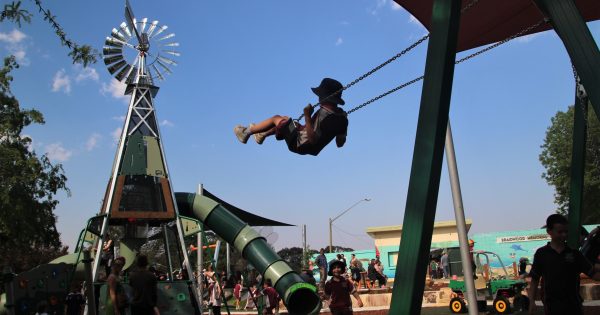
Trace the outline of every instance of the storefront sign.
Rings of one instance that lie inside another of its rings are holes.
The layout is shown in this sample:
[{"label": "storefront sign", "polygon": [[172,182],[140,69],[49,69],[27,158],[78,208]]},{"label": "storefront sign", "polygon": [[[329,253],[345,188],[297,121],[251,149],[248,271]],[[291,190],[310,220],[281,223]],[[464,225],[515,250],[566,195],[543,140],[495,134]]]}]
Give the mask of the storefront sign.
[{"label": "storefront sign", "polygon": [[497,239],[497,243],[504,243],[519,242],[540,241],[550,240],[550,236],[547,234],[533,234],[535,235],[520,236],[516,236],[498,237]]}]

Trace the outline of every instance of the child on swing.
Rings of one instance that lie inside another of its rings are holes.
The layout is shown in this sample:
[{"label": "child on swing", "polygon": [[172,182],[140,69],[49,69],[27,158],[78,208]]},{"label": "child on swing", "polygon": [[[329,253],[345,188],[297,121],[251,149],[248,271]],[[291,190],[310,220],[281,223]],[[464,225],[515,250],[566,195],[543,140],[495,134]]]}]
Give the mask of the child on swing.
[{"label": "child on swing", "polygon": [[234,132],[240,142],[245,144],[252,134],[257,144],[262,144],[267,136],[275,135],[277,140],[285,140],[290,151],[303,155],[309,154],[315,156],[319,154],[321,150],[335,138],[337,147],[342,147],[346,140],[348,121],[346,112],[337,106],[346,104],[341,97],[343,85],[336,80],[329,78],[324,78],[319,86],[311,90],[319,97],[320,109],[313,114],[313,107],[309,104],[304,109],[305,125],[296,124],[290,117],[277,115],[256,124],[251,124],[247,127],[238,125],[234,128]]}]

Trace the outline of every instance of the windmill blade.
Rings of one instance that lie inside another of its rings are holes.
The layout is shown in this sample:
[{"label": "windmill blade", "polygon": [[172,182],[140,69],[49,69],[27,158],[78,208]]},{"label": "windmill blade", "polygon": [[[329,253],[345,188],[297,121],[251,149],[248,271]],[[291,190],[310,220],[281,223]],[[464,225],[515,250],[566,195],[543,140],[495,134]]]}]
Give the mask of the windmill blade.
[{"label": "windmill blade", "polygon": [[160,41],[171,38],[175,36],[175,33],[171,33],[157,40],[158,41]]},{"label": "windmill blade", "polygon": [[163,46],[170,47],[178,47],[180,44],[177,42],[171,42],[173,43],[168,43],[163,45]]},{"label": "windmill blade", "polygon": [[122,60],[118,62],[109,67],[108,68],[109,73],[112,75],[117,71],[126,65],[128,63],[124,60]]},{"label": "windmill blade", "polygon": [[156,66],[156,65],[153,64],[152,67],[155,71],[157,74],[157,78],[158,76],[159,80],[163,81],[164,79],[164,78],[159,70]]},{"label": "windmill blade", "polygon": [[143,18],[141,21],[141,23],[140,32],[143,33],[146,27],[148,18]]},{"label": "windmill blade", "polygon": [[115,78],[119,81],[121,81],[128,76],[133,67],[132,66],[128,64],[115,75]]},{"label": "windmill blade", "polygon": [[115,47],[122,47],[124,43],[115,39],[115,38],[110,37],[106,37],[105,45]]},{"label": "windmill blade", "polygon": [[164,63],[175,66],[178,64],[173,60],[162,56],[158,56],[158,60],[163,62]]},{"label": "windmill blade", "polygon": [[160,59],[157,59],[156,61],[167,73],[172,74],[172,72],[168,66],[163,63],[162,63]]},{"label": "windmill blade", "polygon": [[180,52],[169,50],[163,50],[163,52],[164,52],[171,55],[178,56],[178,58],[181,54]]},{"label": "windmill blade", "polygon": [[103,55],[107,56],[108,55],[118,54],[122,54],[122,50],[121,48],[117,48],[109,47],[105,46],[104,48],[103,46]]},{"label": "windmill blade", "polygon": [[127,27],[127,23],[123,22],[119,25],[120,29],[129,37],[127,38],[131,38],[132,35],[130,31],[128,25]]},{"label": "windmill blade", "polygon": [[157,25],[159,21],[156,20],[152,22],[148,29],[147,35],[150,37],[156,28]]},{"label": "windmill blade", "polygon": [[148,36],[151,38],[160,34],[168,28],[168,26],[166,25],[164,25],[160,27],[156,33],[155,32],[152,36]]},{"label": "windmill blade", "polygon": [[121,33],[115,28],[113,28],[111,34],[112,37],[124,42],[126,42],[127,41],[122,33]]},{"label": "windmill blade", "polygon": [[122,55],[118,54],[120,55],[109,56],[104,58],[104,63],[107,65],[109,65],[122,60],[124,59]]}]

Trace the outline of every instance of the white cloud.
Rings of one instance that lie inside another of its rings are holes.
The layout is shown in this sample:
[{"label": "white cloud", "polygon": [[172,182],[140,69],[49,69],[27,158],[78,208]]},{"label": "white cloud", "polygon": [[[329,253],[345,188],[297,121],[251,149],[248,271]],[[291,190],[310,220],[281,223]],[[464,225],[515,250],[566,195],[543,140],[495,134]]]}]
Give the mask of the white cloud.
[{"label": "white cloud", "polygon": [[336,46],[338,46],[342,44],[343,43],[343,39],[340,37],[339,36],[335,43]]},{"label": "white cloud", "polygon": [[531,34],[523,36],[516,38],[516,41],[522,43],[526,43],[530,42],[540,35],[542,33],[535,33]]},{"label": "white cloud", "polygon": [[391,9],[395,11],[403,9],[401,8],[403,7],[399,5],[399,4],[392,0],[391,2],[390,0]]},{"label": "white cloud", "polygon": [[86,80],[98,81],[99,80],[99,76],[95,69],[91,67],[88,67],[84,68],[80,65],[76,65],[74,69],[78,72],[76,78],[75,76],[75,80],[78,84],[79,83]]},{"label": "white cloud", "polygon": [[59,143],[55,143],[45,146],[45,150],[47,155],[49,159],[60,162],[64,162],[70,159],[72,152],[64,148],[60,142]]},{"label": "white cloud", "polygon": [[26,56],[26,49],[23,42],[28,36],[17,29],[13,29],[13,31],[6,33],[0,32],[0,42],[3,42],[7,44],[5,48],[10,54],[15,56],[16,61],[21,65],[26,66],[30,65],[30,60]]},{"label": "white cloud", "polygon": [[161,121],[160,124],[162,126],[173,127],[174,125],[175,124],[170,121],[165,119],[166,120]]},{"label": "white cloud", "polygon": [[409,22],[409,23],[420,26],[422,26],[421,22],[415,17],[411,14],[410,13]]},{"label": "white cloud", "polygon": [[91,151],[95,148],[97,147],[99,141],[102,137],[101,135],[97,133],[93,133],[88,139],[86,143],[86,149],[87,151]]},{"label": "white cloud", "polygon": [[111,132],[111,136],[115,143],[116,145],[119,142],[122,131],[122,127],[119,127],[117,128]]},{"label": "white cloud", "polygon": [[376,0],[376,3],[374,8],[369,9],[369,10],[372,15],[376,15],[380,12],[378,11],[385,6],[387,2],[387,0]]},{"label": "white cloud", "polygon": [[115,116],[113,117],[112,118],[112,119],[117,121],[124,122],[126,117],[127,116]]},{"label": "white cloud", "polygon": [[104,95],[108,95],[114,98],[125,101],[129,98],[124,94],[125,92],[126,85],[115,79],[111,79],[110,83],[109,84],[103,83],[100,92]]},{"label": "white cloud", "polygon": [[64,93],[69,94],[71,91],[71,82],[70,78],[66,73],[64,69],[60,69],[55,75],[53,79],[52,87],[52,91],[54,92],[58,92],[62,90]]},{"label": "white cloud", "polygon": [[9,44],[15,44],[19,43],[28,36],[17,29],[12,29],[14,30],[8,33],[4,33],[0,32],[0,41],[5,42]]},{"label": "white cloud", "polygon": [[341,21],[340,24],[344,26],[346,26],[350,25],[350,22],[346,21]]}]

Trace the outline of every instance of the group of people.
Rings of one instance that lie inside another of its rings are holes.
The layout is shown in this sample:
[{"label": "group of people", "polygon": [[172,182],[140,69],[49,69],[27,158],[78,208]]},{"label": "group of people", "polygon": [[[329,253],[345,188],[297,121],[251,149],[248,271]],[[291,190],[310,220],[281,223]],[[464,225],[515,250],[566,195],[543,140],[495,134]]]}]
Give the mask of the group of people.
[{"label": "group of people", "polygon": [[449,267],[448,254],[445,250],[440,257],[432,257],[430,261],[429,268],[429,274],[432,279],[449,279]]},{"label": "group of people", "polygon": [[138,267],[129,274],[129,286],[132,288],[131,297],[128,297],[121,282],[120,275],[126,261],[124,257],[116,257],[112,263],[111,272],[106,280],[107,284],[107,291],[105,305],[105,315],[123,315],[128,306],[132,314],[141,315],[159,315],[160,312],[157,306],[158,284],[156,276],[152,272],[148,270],[148,258],[144,255],[139,255],[136,260],[136,266]]}]

